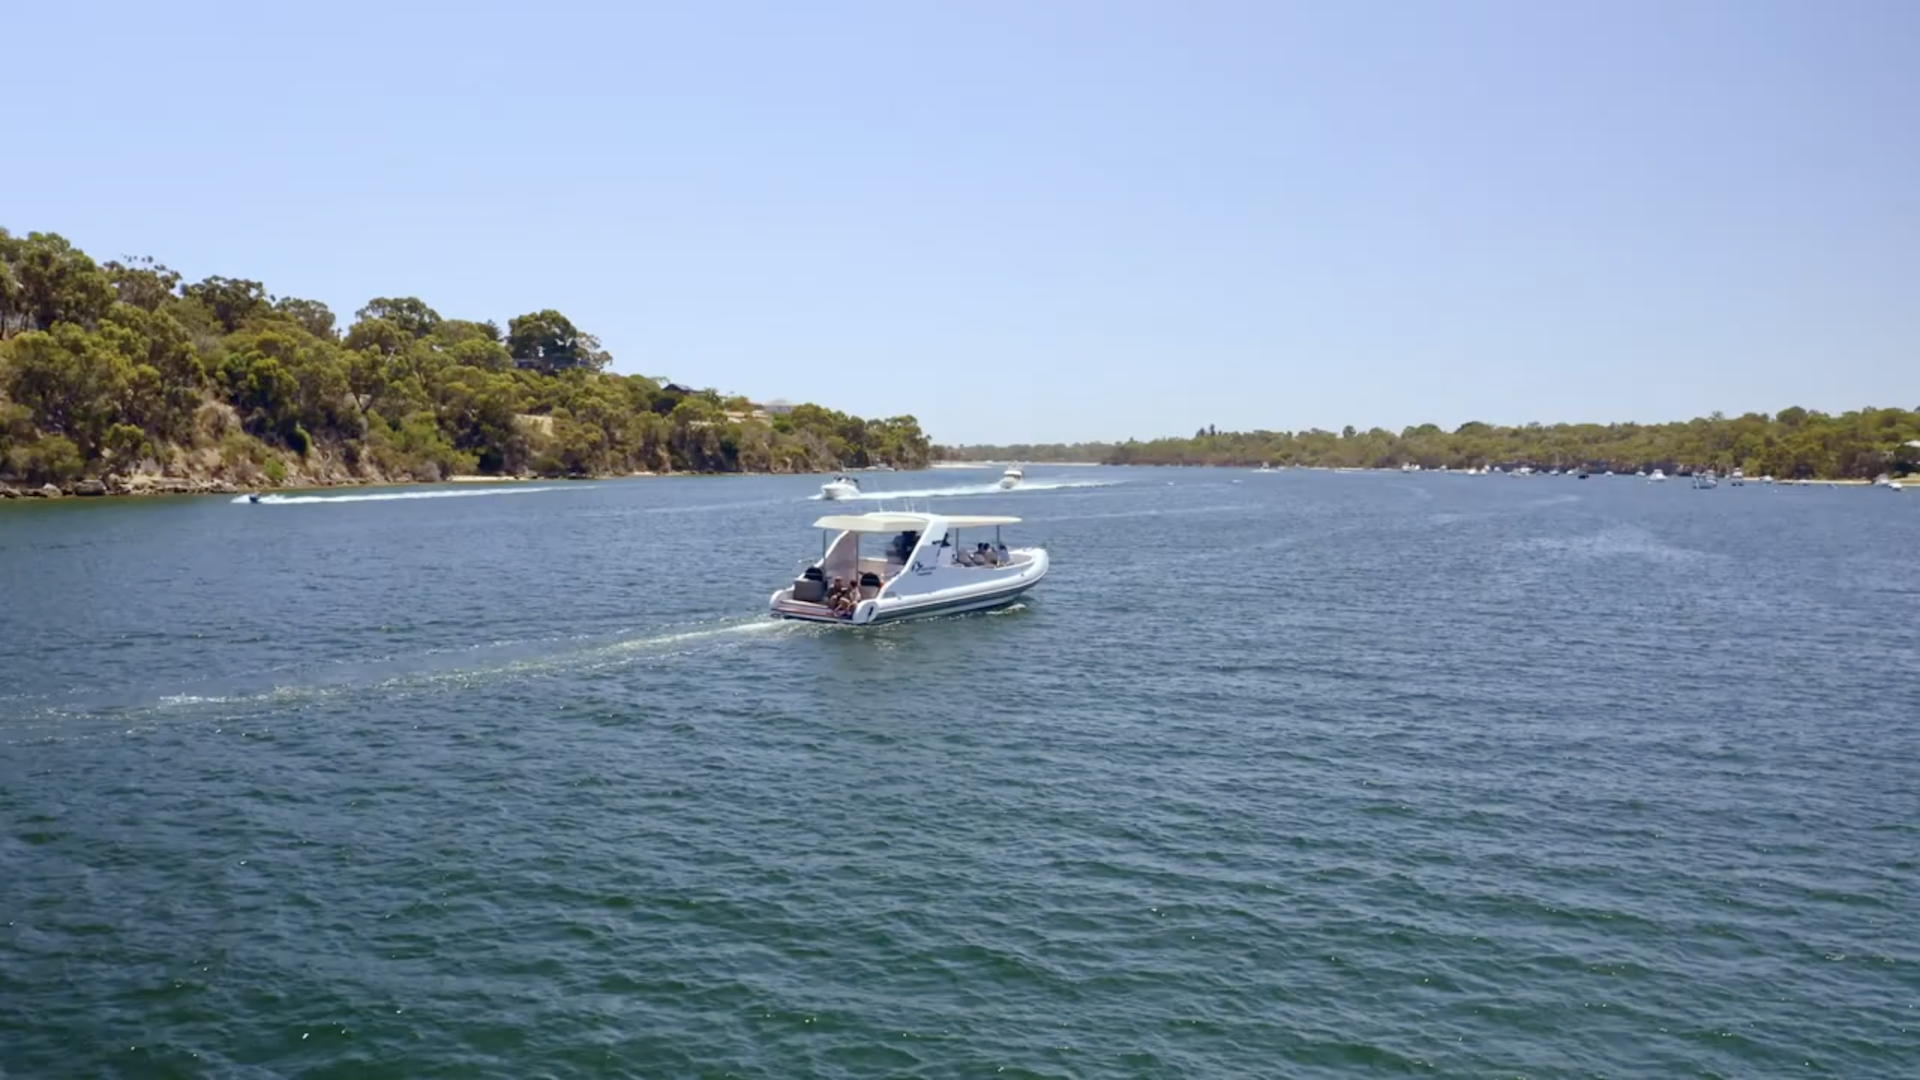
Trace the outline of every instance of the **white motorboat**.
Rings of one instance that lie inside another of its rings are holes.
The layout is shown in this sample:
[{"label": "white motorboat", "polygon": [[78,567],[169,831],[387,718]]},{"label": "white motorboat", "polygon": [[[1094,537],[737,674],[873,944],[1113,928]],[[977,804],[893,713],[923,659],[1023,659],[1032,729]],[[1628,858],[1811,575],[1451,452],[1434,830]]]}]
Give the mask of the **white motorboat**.
[{"label": "white motorboat", "polygon": [[842,474],[822,486],[820,494],[822,499],[834,501],[857,498],[861,493],[858,483],[848,475]]},{"label": "white motorboat", "polygon": [[1023,482],[1024,476],[1021,468],[1016,464],[1008,467],[1003,473],[998,485],[1001,489],[1010,489]]},{"label": "white motorboat", "polygon": [[1647,482],[1654,483],[1664,482],[1668,479],[1663,470],[1657,468],[1647,475]]},{"label": "white motorboat", "polygon": [[1730,486],[1737,487],[1745,486],[1746,480],[1743,470],[1738,467],[1731,469],[1728,475],[1728,481]]},{"label": "white motorboat", "polygon": [[1718,487],[1718,480],[1714,471],[1710,469],[1693,473],[1691,478],[1692,486],[1697,489],[1713,489]]},{"label": "white motorboat", "polygon": [[[999,538],[1000,527],[1018,523],[1019,518],[995,516],[951,516],[927,513],[875,512],[824,516],[813,524],[823,530],[823,554],[790,585],[772,594],[769,608],[776,617],[855,626],[990,609],[1011,603],[1040,582],[1050,567],[1048,553],[1041,547],[1008,549]],[[862,553],[864,537],[890,537],[882,555]],[[963,538],[967,530],[993,528],[995,541],[970,544]]]}]

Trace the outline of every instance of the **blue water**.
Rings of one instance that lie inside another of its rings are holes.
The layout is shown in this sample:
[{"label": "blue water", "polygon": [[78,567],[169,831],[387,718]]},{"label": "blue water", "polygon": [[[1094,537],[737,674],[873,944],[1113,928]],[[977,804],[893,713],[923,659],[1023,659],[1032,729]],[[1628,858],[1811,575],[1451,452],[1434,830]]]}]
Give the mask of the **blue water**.
[{"label": "blue water", "polygon": [[856,632],[765,621],[766,596],[817,550],[818,477],[657,479],[526,488],[338,494],[256,507],[219,498],[0,505],[0,1076],[626,1077],[1913,1076],[1920,1055],[1920,495],[1854,490],[1654,486],[1632,480],[1034,468],[1031,490],[992,492],[992,472],[891,474],[862,481],[957,511],[1022,515],[1008,539],[1048,543],[1055,570],[1020,608]]}]

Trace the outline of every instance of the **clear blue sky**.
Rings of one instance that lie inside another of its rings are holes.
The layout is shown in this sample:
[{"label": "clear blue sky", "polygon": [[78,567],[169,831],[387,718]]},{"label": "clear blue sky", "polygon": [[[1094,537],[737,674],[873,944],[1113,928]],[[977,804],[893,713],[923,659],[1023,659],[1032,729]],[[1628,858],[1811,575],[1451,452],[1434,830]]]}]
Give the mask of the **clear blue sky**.
[{"label": "clear blue sky", "polygon": [[938,441],[1066,440],[1191,433],[1192,429],[1679,418],[1720,410],[1920,405],[1920,1],[1673,0],[1396,2],[592,3],[106,3],[15,3],[5,17],[7,110],[0,225],[61,232],[100,258],[151,253],[188,274],[246,276],[350,314],[372,295],[418,295],[448,316],[498,319],[550,305],[601,337],[621,369],[877,415],[913,412]]}]

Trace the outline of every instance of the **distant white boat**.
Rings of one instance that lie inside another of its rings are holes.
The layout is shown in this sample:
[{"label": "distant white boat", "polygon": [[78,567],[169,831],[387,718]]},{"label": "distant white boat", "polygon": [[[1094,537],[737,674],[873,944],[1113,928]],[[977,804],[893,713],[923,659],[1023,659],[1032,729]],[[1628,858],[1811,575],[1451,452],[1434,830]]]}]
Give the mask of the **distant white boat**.
[{"label": "distant white boat", "polygon": [[822,486],[820,494],[823,500],[835,501],[856,498],[860,495],[861,491],[856,481],[848,475],[842,474]]},{"label": "distant white boat", "polygon": [[1712,489],[1718,487],[1718,480],[1713,470],[1710,469],[1692,474],[1692,487],[1699,489]]},{"label": "distant white boat", "polygon": [[998,485],[1002,489],[1012,489],[1024,480],[1024,474],[1021,468],[1016,464],[1008,467],[1003,473]]},{"label": "distant white boat", "polygon": [[1730,486],[1736,487],[1745,486],[1746,480],[1742,469],[1736,467],[1729,472],[1728,479]]},{"label": "distant white boat", "polygon": [[1668,478],[1661,469],[1656,468],[1650,474],[1646,474],[1648,483],[1654,483],[1665,482]]},{"label": "distant white boat", "polygon": [[[950,516],[922,513],[876,513],[822,516],[813,525],[828,532],[823,554],[790,585],[771,594],[769,611],[777,617],[852,626],[991,609],[1011,603],[1044,579],[1049,567],[1049,554],[1041,547],[1009,549],[999,538],[1000,527],[1020,522],[1016,517]],[[964,529],[994,528],[996,541],[968,546],[961,540]],[[876,557],[863,554],[860,543],[866,536],[890,536],[885,553]]]}]

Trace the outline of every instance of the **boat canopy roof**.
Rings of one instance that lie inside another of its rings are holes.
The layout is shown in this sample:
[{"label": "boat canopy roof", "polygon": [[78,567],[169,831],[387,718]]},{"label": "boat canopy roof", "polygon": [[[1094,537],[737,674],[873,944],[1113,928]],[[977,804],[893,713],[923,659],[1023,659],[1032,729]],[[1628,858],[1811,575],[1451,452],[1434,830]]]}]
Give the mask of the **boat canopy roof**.
[{"label": "boat canopy roof", "polygon": [[814,524],[815,528],[862,533],[895,533],[907,531],[924,532],[932,523],[943,522],[947,528],[965,528],[999,526],[1019,523],[1020,518],[1009,516],[952,516],[917,513],[885,512],[873,512],[864,514],[830,515],[819,518]]}]

